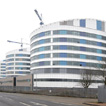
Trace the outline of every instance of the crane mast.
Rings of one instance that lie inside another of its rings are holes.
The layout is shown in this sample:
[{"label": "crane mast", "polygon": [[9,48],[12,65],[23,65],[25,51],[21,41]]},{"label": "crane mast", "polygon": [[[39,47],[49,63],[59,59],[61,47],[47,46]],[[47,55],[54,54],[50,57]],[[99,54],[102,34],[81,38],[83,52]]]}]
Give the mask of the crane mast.
[{"label": "crane mast", "polygon": [[44,24],[41,17],[36,9],[34,10],[38,17],[41,22],[40,21],[40,25],[43,25]]}]

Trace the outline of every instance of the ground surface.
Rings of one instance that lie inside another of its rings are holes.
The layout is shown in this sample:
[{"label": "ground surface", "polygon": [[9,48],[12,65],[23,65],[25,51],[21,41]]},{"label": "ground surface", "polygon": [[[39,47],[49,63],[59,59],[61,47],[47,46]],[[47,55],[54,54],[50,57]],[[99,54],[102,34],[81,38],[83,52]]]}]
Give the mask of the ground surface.
[{"label": "ground surface", "polygon": [[10,93],[0,93],[0,106],[86,106],[88,105],[82,103],[92,103],[97,102],[97,99],[92,99],[80,98],[64,97],[51,96],[39,95],[26,94]]}]

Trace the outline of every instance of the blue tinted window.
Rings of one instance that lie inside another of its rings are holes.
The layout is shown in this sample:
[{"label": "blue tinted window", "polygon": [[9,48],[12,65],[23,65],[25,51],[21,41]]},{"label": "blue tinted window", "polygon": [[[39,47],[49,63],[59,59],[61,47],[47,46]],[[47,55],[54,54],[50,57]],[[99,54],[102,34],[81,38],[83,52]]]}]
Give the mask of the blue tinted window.
[{"label": "blue tinted window", "polygon": [[86,26],[86,22],[85,19],[81,19],[83,20],[80,20],[80,25],[81,27],[85,27]]},{"label": "blue tinted window", "polygon": [[67,62],[65,61],[59,61],[59,64],[62,65],[67,65]]},{"label": "blue tinted window", "polygon": [[67,57],[67,53],[61,53],[60,52],[59,57]]},{"label": "blue tinted window", "polygon": [[58,33],[63,34],[67,34],[67,31],[65,30],[60,30],[60,32]]},{"label": "blue tinted window", "polygon": [[101,35],[97,35],[98,40],[99,39],[102,39],[102,36]]},{"label": "blue tinted window", "polygon": [[82,51],[86,51],[86,48],[84,47],[80,47],[81,52]]},{"label": "blue tinted window", "polygon": [[19,71],[19,74],[23,74],[23,72],[21,71]]},{"label": "blue tinted window", "polygon": [[45,35],[45,33],[43,32],[39,34],[39,37],[41,37]]},{"label": "blue tinted window", "polygon": [[102,46],[102,43],[101,42],[97,42],[98,47],[99,46]]},{"label": "blue tinted window", "polygon": [[80,58],[82,59],[86,59],[86,56],[82,54],[80,54]]},{"label": "blue tinted window", "polygon": [[67,48],[67,46],[65,45],[61,45],[60,44],[59,49],[64,50],[68,49]]},{"label": "blue tinted window", "polygon": [[85,32],[80,32],[80,36],[85,36],[86,35]]},{"label": "blue tinted window", "polygon": [[86,40],[82,39],[80,39],[80,43],[85,44],[86,44]]},{"label": "blue tinted window", "polygon": [[39,43],[40,44],[46,43],[45,42],[44,38],[43,40],[40,40]]},{"label": "blue tinted window", "polygon": [[23,49],[19,49],[19,51],[23,51]]},{"label": "blue tinted window", "polygon": [[97,20],[97,30],[102,30],[102,22]]},{"label": "blue tinted window", "polygon": [[67,42],[67,38],[59,38],[60,40],[60,42]]},{"label": "blue tinted window", "polygon": [[16,56],[23,56],[23,54],[16,54]]},{"label": "blue tinted window", "polygon": [[80,62],[80,66],[86,66],[86,63],[84,62]]},{"label": "blue tinted window", "polygon": [[43,54],[39,55],[39,58],[44,58],[45,56],[46,55]]},{"label": "blue tinted window", "polygon": [[99,50],[98,48],[97,53],[102,53],[102,50]]},{"label": "blue tinted window", "polygon": [[102,60],[102,57],[97,57],[97,60]]},{"label": "blue tinted window", "polygon": [[39,66],[43,66],[44,64],[44,62],[39,62]]},{"label": "blue tinted window", "polygon": [[39,50],[40,51],[44,51],[44,47],[40,47]]}]

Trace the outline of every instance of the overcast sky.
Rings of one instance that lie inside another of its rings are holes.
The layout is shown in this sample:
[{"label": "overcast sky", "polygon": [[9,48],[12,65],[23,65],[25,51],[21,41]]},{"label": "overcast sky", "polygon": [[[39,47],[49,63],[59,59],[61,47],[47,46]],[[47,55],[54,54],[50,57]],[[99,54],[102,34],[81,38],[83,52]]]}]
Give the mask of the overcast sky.
[{"label": "overcast sky", "polygon": [[[40,15],[42,13],[43,20],[45,24],[47,24],[59,21],[70,19],[89,18],[97,19],[101,20],[106,21],[106,0],[0,0],[0,60],[6,59],[5,58],[5,54],[9,51],[20,48],[20,45],[18,44],[12,43],[8,43],[7,40],[10,40],[20,42],[21,40],[21,38],[23,38],[23,42],[27,43],[31,43],[28,41],[30,41],[29,37],[31,32],[35,29],[39,28],[40,27],[39,22],[40,22],[34,11],[36,8],[38,11]],[[24,45],[24,47],[28,47],[29,46]]]}]

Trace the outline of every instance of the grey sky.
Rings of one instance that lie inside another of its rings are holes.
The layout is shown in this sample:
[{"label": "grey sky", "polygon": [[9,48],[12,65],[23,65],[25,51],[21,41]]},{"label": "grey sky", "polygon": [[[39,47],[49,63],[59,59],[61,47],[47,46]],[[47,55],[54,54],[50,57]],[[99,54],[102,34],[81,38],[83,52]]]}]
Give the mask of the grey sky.
[{"label": "grey sky", "polygon": [[[37,9],[40,14],[42,13],[44,23],[47,24],[52,23],[58,21],[77,18],[90,18],[104,20],[105,22],[106,18],[106,0],[0,0],[0,60],[5,59],[5,54],[9,51],[20,48],[20,45],[12,43],[8,43],[7,40],[19,41],[20,43],[21,39],[22,38],[23,38],[23,42],[29,43],[29,37],[31,32],[35,29],[39,27],[39,20],[34,11],[34,9]],[[25,45],[24,45],[24,47],[29,47]]]}]

